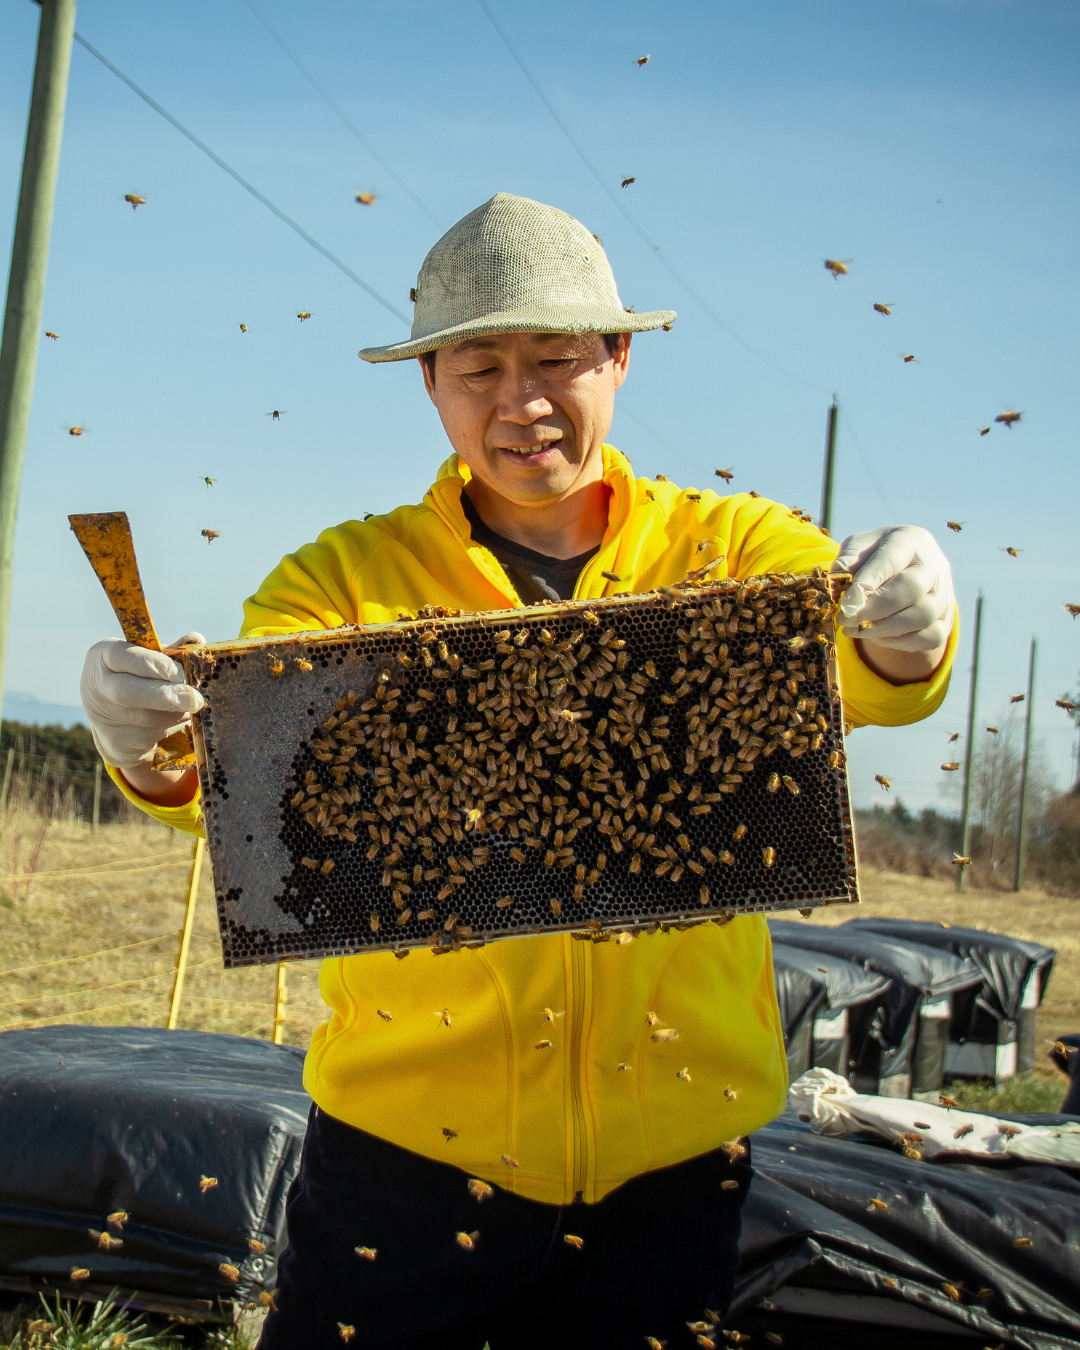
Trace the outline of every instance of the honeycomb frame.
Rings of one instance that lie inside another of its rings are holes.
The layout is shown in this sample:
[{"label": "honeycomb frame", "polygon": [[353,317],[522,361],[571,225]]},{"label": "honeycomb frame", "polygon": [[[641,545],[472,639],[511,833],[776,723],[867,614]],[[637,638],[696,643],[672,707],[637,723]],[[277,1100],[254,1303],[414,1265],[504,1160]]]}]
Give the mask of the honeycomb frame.
[{"label": "honeycomb frame", "polygon": [[621,933],[729,919],[737,914],[858,902],[858,887],[832,626],[839,582],[818,569],[807,575],[689,583],[655,592],[475,614],[429,607],[396,623],[254,638],[184,649],[186,676],[206,697],[194,737],[225,967],[417,947],[448,953],[506,937],[565,931],[596,942]]}]

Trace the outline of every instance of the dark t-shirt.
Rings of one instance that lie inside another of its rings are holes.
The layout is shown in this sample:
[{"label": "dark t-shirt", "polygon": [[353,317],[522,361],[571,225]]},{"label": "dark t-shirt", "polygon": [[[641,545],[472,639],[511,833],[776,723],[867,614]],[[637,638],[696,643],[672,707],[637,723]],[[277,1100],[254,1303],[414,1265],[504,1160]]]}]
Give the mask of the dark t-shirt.
[{"label": "dark t-shirt", "polygon": [[575,585],[582,569],[598,550],[594,548],[571,559],[558,559],[532,550],[495,532],[484,523],[467,493],[462,492],[461,505],[470,525],[472,538],[493,553],[503,567],[525,605],[536,604],[544,600],[567,600],[572,598]]}]

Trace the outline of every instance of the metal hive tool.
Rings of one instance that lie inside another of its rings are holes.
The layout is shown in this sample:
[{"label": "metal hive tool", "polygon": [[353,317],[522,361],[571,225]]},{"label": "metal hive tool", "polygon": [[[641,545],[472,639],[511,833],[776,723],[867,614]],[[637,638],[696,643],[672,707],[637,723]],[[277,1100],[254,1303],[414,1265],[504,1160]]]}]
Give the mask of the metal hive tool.
[{"label": "metal hive tool", "polygon": [[195,738],[226,966],[420,946],[450,951],[504,937],[567,930],[598,941],[615,932],[729,919],[733,914],[857,901],[858,893],[832,638],[836,580],[819,571],[809,576],[767,576],[744,582],[697,583],[647,594],[478,614],[426,609],[417,620],[229,642],[184,650],[187,676],[207,697]]}]

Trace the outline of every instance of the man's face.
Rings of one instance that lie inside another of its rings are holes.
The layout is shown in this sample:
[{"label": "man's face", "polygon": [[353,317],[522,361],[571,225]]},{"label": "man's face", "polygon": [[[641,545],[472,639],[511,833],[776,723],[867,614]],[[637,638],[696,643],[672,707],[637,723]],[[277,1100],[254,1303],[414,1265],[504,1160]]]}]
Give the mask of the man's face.
[{"label": "man's face", "polygon": [[425,384],[455,451],[486,488],[522,507],[548,506],[602,477],[601,447],[611,424],[615,394],[627,373],[630,335],[625,333],[621,347],[613,358],[600,334],[574,335],[515,333],[470,340],[438,351],[434,382],[424,365]]}]

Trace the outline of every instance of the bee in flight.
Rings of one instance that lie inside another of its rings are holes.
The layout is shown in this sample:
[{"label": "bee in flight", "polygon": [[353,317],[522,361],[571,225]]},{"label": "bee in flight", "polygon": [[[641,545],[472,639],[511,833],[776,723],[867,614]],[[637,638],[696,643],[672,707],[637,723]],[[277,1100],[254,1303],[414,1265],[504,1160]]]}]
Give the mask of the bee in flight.
[{"label": "bee in flight", "polygon": [[848,263],[853,260],[839,260],[827,258],[824,261],[824,267],[830,273],[834,279],[839,279],[840,276],[848,274]]},{"label": "bee in flight", "polygon": [[949,529],[954,532],[959,533],[961,532],[964,522],[959,522],[950,520],[946,522]]},{"label": "bee in flight", "polygon": [[58,340],[59,334],[55,332],[46,330],[45,336],[53,340]]},{"label": "bee in flight", "polygon": [[146,204],[146,199],[134,193],[129,193],[124,196],[124,201],[132,206],[133,211],[137,210],[138,206]]},{"label": "bee in flight", "polygon": [[884,316],[890,316],[894,307],[891,302],[887,304],[875,302],[872,306],[874,311]]},{"label": "bee in flight", "polygon": [[900,353],[905,364],[915,363],[919,363],[914,355],[915,354],[908,354]]},{"label": "bee in flight", "polygon": [[1005,552],[1010,556],[1017,559],[1022,551],[1013,547],[1006,547],[999,550]]},{"label": "bee in flight", "polygon": [[84,427],[76,424],[66,428],[67,431],[70,436],[77,437],[83,435],[87,429]]},{"label": "bee in flight", "polygon": [[311,317],[311,313],[307,311],[302,311],[297,313],[297,318],[302,322],[310,318]]},{"label": "bee in flight", "polygon": [[375,194],[368,192],[357,192],[356,197],[357,203],[367,206],[373,205],[376,200]]},{"label": "bee in flight", "polygon": [[1071,617],[1076,618],[1080,613],[1080,605],[1071,603],[1065,603],[1064,607]]},{"label": "bee in flight", "polygon": [[987,726],[986,731],[995,735],[999,734],[999,728],[992,726]]},{"label": "bee in flight", "polygon": [[732,467],[727,469],[718,469],[714,471],[715,475],[720,478],[726,483],[730,483],[734,474],[734,468]]},{"label": "bee in flight", "polygon": [[632,176],[628,176],[623,179],[620,185],[622,188],[626,188],[636,182],[636,177]]},{"label": "bee in flight", "polygon": [[1022,693],[1011,696],[1010,700],[1010,704],[1015,704],[1024,701],[1027,696]]},{"label": "bee in flight", "polygon": [[994,422],[1003,424],[1007,428],[1011,430],[1012,424],[1020,422],[1023,413],[1012,410],[1007,410],[995,417]]},{"label": "bee in flight", "polygon": [[206,538],[208,544],[212,544],[213,540],[219,537],[219,532],[211,529],[202,529],[200,533],[202,537]]},{"label": "bee in flight", "polygon": [[883,775],[877,774],[874,780],[883,790],[888,791],[891,786],[891,781]]},{"label": "bee in flight", "polygon": [[640,68],[644,67],[651,59],[651,53],[636,59],[636,65]]},{"label": "bee in flight", "polygon": [[990,433],[991,427],[989,426],[980,429],[979,435],[982,437]]},{"label": "bee in flight", "polygon": [[960,855],[954,855],[951,861],[951,864],[962,870],[965,867],[971,864],[971,858]]},{"label": "bee in flight", "polygon": [[1064,710],[1070,714],[1076,710],[1077,705],[1068,699],[1056,699],[1055,706]]},{"label": "bee in flight", "polygon": [[622,578],[612,572],[606,571],[601,572],[602,577],[611,582],[616,583],[621,583]]},{"label": "bee in flight", "polygon": [[956,742],[959,738],[959,733],[951,733],[949,736],[949,743],[951,744]]},{"label": "bee in flight", "polygon": [[265,414],[265,415],[270,417],[274,421],[280,420],[287,412],[287,410],[281,410],[275,409]]},{"label": "bee in flight", "polygon": [[214,485],[218,480],[208,476],[204,476],[203,480],[208,488]]}]

